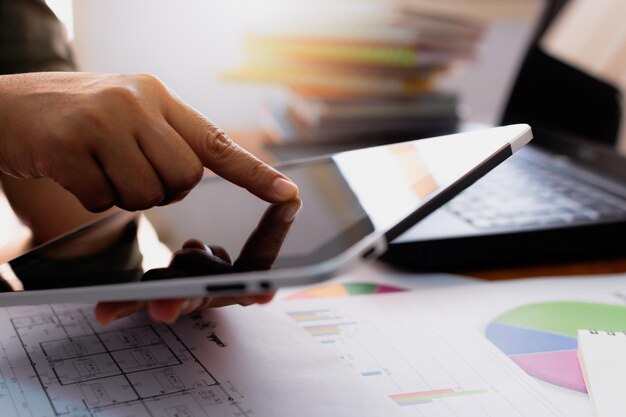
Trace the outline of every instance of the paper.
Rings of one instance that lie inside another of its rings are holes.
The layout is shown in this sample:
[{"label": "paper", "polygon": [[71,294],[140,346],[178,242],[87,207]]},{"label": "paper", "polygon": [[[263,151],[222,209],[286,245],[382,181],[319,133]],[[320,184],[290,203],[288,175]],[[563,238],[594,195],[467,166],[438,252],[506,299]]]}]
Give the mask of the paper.
[{"label": "paper", "polygon": [[[415,415],[460,416],[560,416],[528,377],[488,343],[437,315],[429,303],[415,302],[415,292],[397,290],[369,296],[282,300],[290,295],[283,292],[269,306],[235,307],[213,310],[183,318],[173,326],[154,323],[139,314],[103,328],[93,320],[91,306],[66,305],[0,308],[0,405],[3,416],[137,417],[274,416],[410,416]],[[450,276],[424,276],[417,286],[433,288],[435,279],[461,288],[474,281]],[[388,283],[377,283],[375,288],[401,288],[398,283],[403,278],[390,276]],[[336,280],[357,285],[353,276]]]},{"label": "paper", "polygon": [[578,365],[576,335],[577,329],[622,327],[626,320],[626,276],[621,274],[598,276],[517,280],[436,289],[415,293],[418,300],[422,297],[437,305],[439,311],[465,324],[467,328],[486,336],[490,341],[540,384],[546,397],[570,417],[588,417],[593,415],[591,404],[585,390],[582,374]]},{"label": "paper", "polygon": [[623,388],[626,381],[626,334],[622,332],[612,332],[589,330],[580,330],[578,334],[580,364],[583,371],[597,417],[615,417],[622,416],[626,407],[626,398],[623,394]]},{"label": "paper", "polygon": [[342,275],[333,278],[317,285],[285,287],[279,291],[277,298],[281,300],[290,297],[308,298],[302,295],[311,292],[317,293],[321,292],[327,297],[339,297],[349,295],[340,289],[344,284],[368,284],[393,288],[400,290],[419,292],[439,288],[461,288],[468,286],[485,284],[481,280],[458,275],[439,273],[426,273],[420,274],[401,271],[381,262],[368,262]]},{"label": "paper", "polygon": [[0,309],[0,412],[1,416],[137,417],[290,416],[393,416],[397,406],[389,399],[372,396],[368,390],[343,362],[330,352],[320,348],[286,316],[261,309],[226,308],[184,318],[173,326],[153,323],[140,314],[103,328],[94,321],[89,306],[40,306]]},{"label": "paper", "polygon": [[533,381],[488,342],[473,332],[464,330],[438,315],[432,305],[418,297],[416,292],[399,292],[359,296],[328,297],[311,289],[309,293],[312,297],[282,302],[274,305],[274,309],[282,308],[287,316],[322,347],[341,357],[373,392],[377,396],[393,401],[398,408],[393,415],[420,416],[531,416],[535,417],[561,415],[542,394]]}]

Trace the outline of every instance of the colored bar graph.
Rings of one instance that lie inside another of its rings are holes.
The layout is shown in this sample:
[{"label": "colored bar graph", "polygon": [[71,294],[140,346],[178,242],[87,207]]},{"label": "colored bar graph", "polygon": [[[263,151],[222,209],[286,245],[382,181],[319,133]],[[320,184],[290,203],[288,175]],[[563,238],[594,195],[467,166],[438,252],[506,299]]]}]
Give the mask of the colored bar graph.
[{"label": "colored bar graph", "polygon": [[342,323],[323,325],[305,326],[303,327],[310,335],[318,337],[321,336],[326,336],[339,335],[342,331],[342,327],[349,326],[357,324],[356,322],[346,322]]},{"label": "colored bar graph", "polygon": [[291,295],[286,299],[293,300],[301,299],[318,298],[332,298],[348,296],[350,295],[345,285],[341,284],[329,284],[311,288],[301,292]]},{"label": "colored bar graph", "polygon": [[287,313],[290,318],[298,322],[313,321],[326,320],[333,319],[337,319],[337,317],[331,310],[327,309],[321,310],[315,310],[301,311],[289,312]]},{"label": "colored bar graph", "polygon": [[452,389],[440,389],[436,390],[389,395],[389,397],[401,406],[407,406],[424,404],[433,402],[433,400],[473,395],[484,394],[490,392],[484,389],[480,390],[456,391]]},{"label": "colored bar graph", "polygon": [[341,329],[337,327],[321,327],[319,328],[306,328],[307,331],[310,335],[319,337],[322,336],[327,336],[338,335],[341,333]]}]

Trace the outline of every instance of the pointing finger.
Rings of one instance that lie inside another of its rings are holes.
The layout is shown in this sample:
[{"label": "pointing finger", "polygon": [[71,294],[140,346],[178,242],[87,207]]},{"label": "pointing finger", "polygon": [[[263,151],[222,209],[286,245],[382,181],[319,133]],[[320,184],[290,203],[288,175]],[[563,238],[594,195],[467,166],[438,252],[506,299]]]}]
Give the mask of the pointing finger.
[{"label": "pointing finger", "polygon": [[285,176],[261,161],[238,145],[221,130],[199,113],[174,97],[169,103],[167,111],[167,120],[189,145],[206,167],[227,180],[246,189],[260,198],[269,202],[279,202],[291,199],[298,195],[298,187]]}]

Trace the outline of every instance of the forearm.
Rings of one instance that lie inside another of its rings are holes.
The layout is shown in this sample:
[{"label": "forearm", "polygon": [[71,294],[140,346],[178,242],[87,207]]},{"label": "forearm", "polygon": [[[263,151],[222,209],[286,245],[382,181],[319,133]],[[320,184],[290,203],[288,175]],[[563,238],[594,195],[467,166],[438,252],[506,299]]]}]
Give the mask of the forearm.
[{"label": "forearm", "polygon": [[[19,1],[0,1],[0,24],[3,28],[0,32],[0,44],[12,47],[0,48],[0,73],[5,74],[52,70],[63,71],[73,71],[75,67],[71,49],[66,42],[62,26],[44,2],[40,0],[21,0]],[[16,213],[25,224],[31,228],[35,244],[51,239],[97,216],[85,210],[72,195],[50,180],[18,180],[0,172],[0,179],[7,197]]]}]

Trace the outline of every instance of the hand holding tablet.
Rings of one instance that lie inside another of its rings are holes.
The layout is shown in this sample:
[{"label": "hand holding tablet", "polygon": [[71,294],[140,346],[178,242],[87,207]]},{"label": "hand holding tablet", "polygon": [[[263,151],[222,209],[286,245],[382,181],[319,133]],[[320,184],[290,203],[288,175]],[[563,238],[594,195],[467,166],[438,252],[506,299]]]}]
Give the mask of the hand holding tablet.
[{"label": "hand holding tablet", "polygon": [[[142,281],[152,281],[172,279],[182,277],[232,273],[257,270],[270,270],[281,248],[282,244],[302,205],[301,200],[297,198],[286,202],[272,205],[265,212],[256,228],[248,238],[238,258],[234,261],[228,252],[220,246],[208,246],[195,238],[185,242],[180,250],[174,253],[168,267],[164,268],[149,269],[143,274]],[[95,318],[103,324],[107,324],[112,321],[130,315],[147,308],[150,315],[155,320],[170,323],[174,321],[181,315],[206,308],[237,304],[245,305],[270,302],[275,292],[263,293],[265,294],[224,297],[195,297],[187,299],[178,299],[142,301],[102,302],[96,306]]]},{"label": "hand holding tablet", "polygon": [[[293,222],[281,229],[265,226],[268,219],[278,219],[284,211],[261,200],[220,178],[205,177],[184,200],[167,206],[150,209],[141,213],[155,229],[160,240],[174,253],[192,238],[206,243],[223,246],[238,261],[222,270],[199,262],[184,266],[175,256],[172,266],[169,257],[162,259],[158,274],[136,267],[117,264],[93,274],[87,262],[83,272],[76,270],[74,279],[67,279],[67,274],[51,267],[55,260],[53,254],[86,234],[115,220],[116,214],[95,222],[12,260],[8,264],[17,279],[26,281],[23,290],[0,294],[0,305],[81,301],[107,301],[245,296],[270,292],[282,286],[307,284],[327,279],[383,252],[388,242],[445,203],[511,155],[532,138],[530,128],[524,124],[362,149],[280,165],[278,169],[298,184],[303,204]],[[196,255],[183,255],[188,262]]]}]

